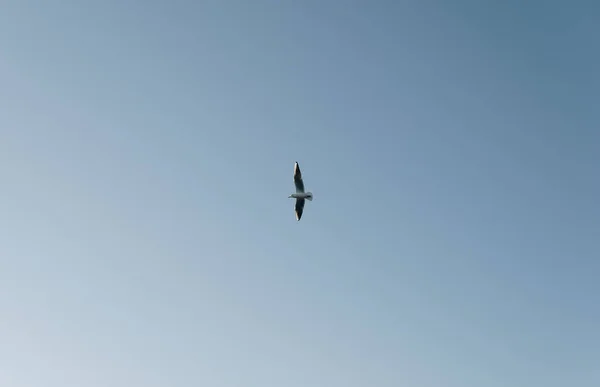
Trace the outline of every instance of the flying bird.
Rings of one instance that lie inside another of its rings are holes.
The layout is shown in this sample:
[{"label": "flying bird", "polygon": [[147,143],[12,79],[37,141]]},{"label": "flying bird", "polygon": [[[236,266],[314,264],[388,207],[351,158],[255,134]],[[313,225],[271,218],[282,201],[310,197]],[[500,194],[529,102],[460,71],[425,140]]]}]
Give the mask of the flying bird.
[{"label": "flying bird", "polygon": [[296,198],[295,208],[295,212],[297,221],[301,219],[303,212],[305,200],[313,201],[313,194],[310,192],[305,192],[304,184],[298,162],[295,162],[294,169],[294,184],[295,182],[296,193],[290,195],[288,198]]}]

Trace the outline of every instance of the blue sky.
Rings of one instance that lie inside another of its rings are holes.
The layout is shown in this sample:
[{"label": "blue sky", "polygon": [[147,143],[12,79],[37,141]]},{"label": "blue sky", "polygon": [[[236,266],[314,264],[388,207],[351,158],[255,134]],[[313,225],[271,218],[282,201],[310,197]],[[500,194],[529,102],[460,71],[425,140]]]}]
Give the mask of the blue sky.
[{"label": "blue sky", "polygon": [[[598,169],[600,165],[600,48],[599,5],[580,1],[394,1],[140,1],[54,2],[8,0],[0,13],[0,214],[0,385],[14,387],[111,386],[310,387],[399,386],[415,387],[600,386],[600,222]],[[307,188],[315,194],[298,223],[293,216],[293,162],[299,161]]]}]

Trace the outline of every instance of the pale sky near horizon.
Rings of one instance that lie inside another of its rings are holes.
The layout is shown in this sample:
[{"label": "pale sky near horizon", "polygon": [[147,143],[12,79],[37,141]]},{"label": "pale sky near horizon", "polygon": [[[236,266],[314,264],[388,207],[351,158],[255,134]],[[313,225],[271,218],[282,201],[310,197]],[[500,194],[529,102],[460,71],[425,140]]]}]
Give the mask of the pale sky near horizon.
[{"label": "pale sky near horizon", "polygon": [[[7,0],[0,7],[0,381],[2,387],[132,387],[195,386],[218,387],[599,387],[600,383],[600,5],[590,1],[281,1],[269,0],[44,2]],[[299,161],[307,187],[314,195],[299,223],[294,219],[293,162]]]}]

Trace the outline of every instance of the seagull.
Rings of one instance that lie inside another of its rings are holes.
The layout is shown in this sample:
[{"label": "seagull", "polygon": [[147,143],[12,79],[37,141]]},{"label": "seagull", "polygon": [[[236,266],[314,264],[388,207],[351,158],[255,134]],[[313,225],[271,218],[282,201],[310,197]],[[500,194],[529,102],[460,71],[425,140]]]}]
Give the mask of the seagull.
[{"label": "seagull", "polygon": [[288,198],[296,198],[295,208],[295,212],[297,221],[301,219],[305,203],[305,199],[312,201],[313,199],[313,194],[310,192],[305,192],[304,185],[301,172],[299,166],[298,162],[295,162],[294,169],[294,184],[295,182],[296,193],[290,195]]}]

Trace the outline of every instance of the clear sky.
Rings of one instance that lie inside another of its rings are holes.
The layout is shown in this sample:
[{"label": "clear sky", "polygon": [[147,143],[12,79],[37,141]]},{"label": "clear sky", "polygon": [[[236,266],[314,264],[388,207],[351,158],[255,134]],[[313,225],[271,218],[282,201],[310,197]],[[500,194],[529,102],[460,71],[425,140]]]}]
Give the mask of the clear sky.
[{"label": "clear sky", "polygon": [[[47,1],[9,0],[1,3],[0,25],[0,385],[8,387],[130,387],[134,386],[279,387],[600,387],[600,6],[591,1],[326,1],[224,0],[200,1]],[[294,218],[293,162],[300,162],[307,189],[315,193],[299,223]]]}]

